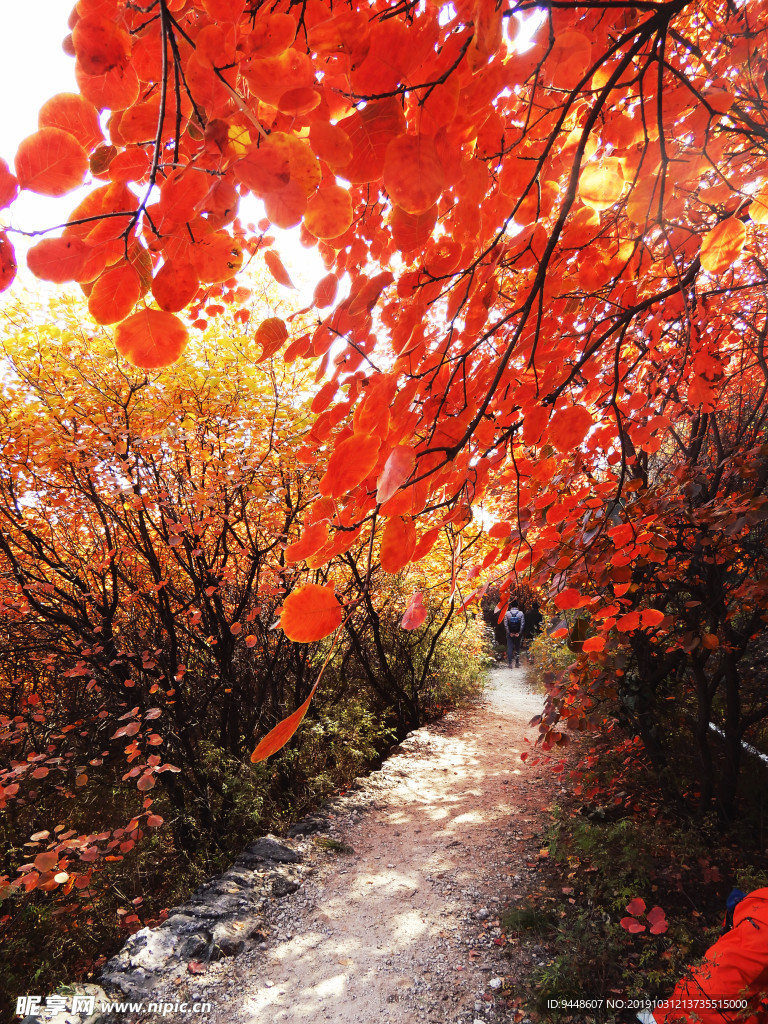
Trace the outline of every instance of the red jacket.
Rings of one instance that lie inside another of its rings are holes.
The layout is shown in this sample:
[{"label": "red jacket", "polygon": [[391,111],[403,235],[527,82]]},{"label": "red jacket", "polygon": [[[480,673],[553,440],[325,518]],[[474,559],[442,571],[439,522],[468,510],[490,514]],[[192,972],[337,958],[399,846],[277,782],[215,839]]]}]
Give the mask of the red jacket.
[{"label": "red jacket", "polygon": [[[768,1024],[768,887],[751,892],[735,906],[733,918],[734,927],[710,947],[700,965],[691,969],[679,982],[670,998],[652,1013],[657,1024],[678,1024],[698,1022],[702,1024]],[[747,1000],[748,1009],[739,1008],[738,1000]]]}]

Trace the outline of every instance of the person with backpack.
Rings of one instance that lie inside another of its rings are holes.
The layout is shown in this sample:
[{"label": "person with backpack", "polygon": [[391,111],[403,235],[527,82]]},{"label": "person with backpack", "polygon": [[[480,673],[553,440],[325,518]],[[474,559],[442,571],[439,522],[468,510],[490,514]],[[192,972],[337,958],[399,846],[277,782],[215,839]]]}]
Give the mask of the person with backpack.
[{"label": "person with backpack", "polygon": [[513,654],[515,661],[515,667],[520,667],[520,652],[525,622],[525,616],[518,606],[517,600],[512,598],[504,618],[504,625],[507,641],[507,653],[508,667],[512,668]]}]

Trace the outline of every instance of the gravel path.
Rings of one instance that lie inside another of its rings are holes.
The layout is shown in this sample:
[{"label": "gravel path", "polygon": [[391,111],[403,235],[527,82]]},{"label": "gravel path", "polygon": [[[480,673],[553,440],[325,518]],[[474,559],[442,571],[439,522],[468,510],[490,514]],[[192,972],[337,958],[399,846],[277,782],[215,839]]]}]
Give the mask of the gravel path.
[{"label": "gravel path", "polygon": [[[266,920],[266,939],[257,949],[211,965],[205,975],[187,979],[182,987],[193,997],[210,999],[214,1007],[207,1019],[213,1024],[293,1024],[313,1020],[347,1024],[401,1024],[415,1022],[521,1021],[526,1015],[514,1005],[514,976],[495,914],[518,894],[534,872],[547,780],[541,767],[528,768],[520,759],[530,718],[541,710],[542,698],[529,688],[525,669],[493,668],[484,701],[413,733],[382,766],[336,805],[340,811],[331,821],[330,836],[353,852],[330,851],[328,839],[307,838],[300,843],[306,880],[296,894],[271,903]],[[522,951],[518,971],[537,958],[536,947]]]}]

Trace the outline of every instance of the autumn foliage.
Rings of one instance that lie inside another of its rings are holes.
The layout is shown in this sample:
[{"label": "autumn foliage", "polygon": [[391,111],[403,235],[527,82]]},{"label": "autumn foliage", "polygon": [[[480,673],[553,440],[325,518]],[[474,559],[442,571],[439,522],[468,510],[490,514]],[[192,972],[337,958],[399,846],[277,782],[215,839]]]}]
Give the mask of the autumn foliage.
[{"label": "autumn foliage", "polygon": [[[542,588],[565,618],[577,661],[571,673],[554,684],[541,728],[545,747],[565,742],[566,727],[597,726],[612,700],[663,762],[658,727],[678,697],[675,728],[694,730],[705,767],[712,761],[710,722],[722,723],[728,764],[717,800],[732,815],[742,738],[756,738],[766,708],[760,673],[767,593],[763,537],[766,508],[766,179],[768,33],[762,5],[700,0],[620,4],[584,2],[331,5],[323,0],[255,6],[243,0],[77,0],[64,45],[75,61],[79,94],[53,96],[8,166],[0,164],[0,205],[12,207],[19,190],[60,197],[84,185],[64,227],[35,240],[26,261],[38,278],[81,286],[93,322],[114,327],[114,347],[130,364],[154,370],[181,358],[189,338],[226,317],[247,335],[252,364],[281,367],[304,361],[314,375],[311,422],[296,453],[308,481],[307,509],[285,558],[325,577],[297,583],[281,607],[284,636],[300,643],[319,641],[339,628],[346,613],[369,600],[373,565],[395,574],[426,558],[440,536],[447,541],[446,587],[454,606],[467,607],[494,580],[506,596],[522,581]],[[246,274],[263,268],[286,290],[293,282],[273,229],[295,229],[303,246],[316,247],[327,269],[302,317],[252,317]],[[223,627],[247,608],[221,601],[218,579],[196,583],[196,608]],[[180,567],[166,552],[142,569],[164,609]],[[172,550],[192,543],[193,520],[176,522],[158,495],[158,533]],[[423,624],[428,603],[420,586],[399,607],[405,632]],[[16,272],[13,227],[0,234],[0,286],[9,287]],[[97,552],[108,611],[118,546]],[[239,551],[248,520],[244,515],[220,543]],[[356,584],[343,594],[332,568],[342,562]],[[140,754],[136,775],[153,781],[160,767]],[[711,803],[718,785],[711,770],[700,799]],[[44,528],[26,557],[48,551]],[[114,493],[99,512],[110,532]],[[121,729],[148,727],[138,711]],[[476,538],[479,518],[489,528],[483,545]],[[66,600],[84,601],[70,581]]]},{"label": "autumn foliage", "polygon": [[[33,957],[46,979],[85,972],[129,932],[158,922],[159,911],[187,894],[199,872],[210,873],[260,830],[278,827],[357,775],[394,741],[456,699],[481,669],[479,634],[453,618],[449,587],[452,534],[444,528],[427,567],[394,577],[382,571],[365,538],[351,530],[334,539],[335,506],[313,502],[320,477],[309,445],[311,382],[304,370],[253,365],[242,337],[196,339],[176,366],[153,374],[126,365],[104,333],[82,333],[83,309],[69,299],[45,310],[9,309],[2,342],[5,370],[0,396],[0,873],[1,982],[7,992],[23,984]],[[399,627],[406,601],[415,589],[421,597],[419,628]]]}]

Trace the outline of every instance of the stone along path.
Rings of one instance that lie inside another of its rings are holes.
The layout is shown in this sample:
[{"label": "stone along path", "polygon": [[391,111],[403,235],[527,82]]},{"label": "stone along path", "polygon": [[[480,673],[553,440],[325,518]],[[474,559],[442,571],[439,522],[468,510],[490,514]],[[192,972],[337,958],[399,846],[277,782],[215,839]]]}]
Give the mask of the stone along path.
[{"label": "stone along path", "polygon": [[[542,698],[528,686],[525,669],[510,670],[505,667],[493,668],[483,702],[412,733],[377,773],[359,781],[332,821],[329,839],[309,838],[300,844],[307,879],[298,893],[272,903],[267,915],[265,942],[238,957],[211,964],[205,975],[185,980],[182,994],[212,1001],[211,1024],[294,1024],[315,1020],[346,1024],[388,1024],[520,1020],[522,1013],[511,1011],[505,973],[510,974],[510,958],[504,954],[496,913],[521,891],[526,874],[532,874],[549,782],[541,767],[528,768],[520,759],[525,735],[536,738],[527,722],[541,710]],[[348,852],[328,850],[343,843]]]}]

